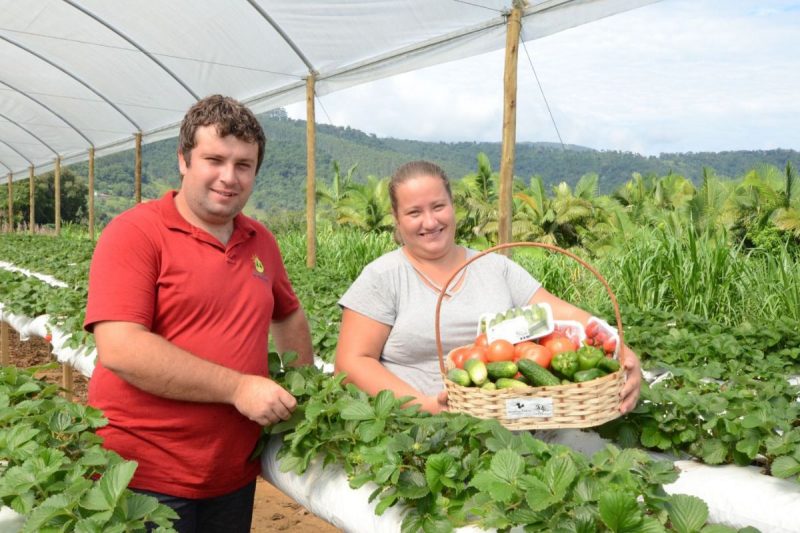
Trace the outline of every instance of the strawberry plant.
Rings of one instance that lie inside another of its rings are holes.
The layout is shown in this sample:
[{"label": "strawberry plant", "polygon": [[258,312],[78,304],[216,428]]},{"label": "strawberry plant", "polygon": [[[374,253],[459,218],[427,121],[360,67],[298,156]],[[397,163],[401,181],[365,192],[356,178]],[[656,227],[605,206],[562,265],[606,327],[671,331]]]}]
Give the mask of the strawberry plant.
[{"label": "strawberry plant", "polygon": [[157,532],[173,531],[170,521],[178,516],[169,508],[160,504],[152,497],[132,492],[126,488],[136,468],[136,462],[125,461],[115,453],[104,449],[94,430],[106,423],[101,413],[93,408],[68,401],[58,394],[59,388],[32,377],[39,368],[20,370],[13,367],[1,367],[0,372],[0,472],[0,503],[27,517],[21,533],[35,533],[45,531],[72,531],[91,532],[112,531],[145,531],[145,523],[157,524]]},{"label": "strawberry plant", "polygon": [[353,488],[370,483],[375,486],[369,501],[377,500],[376,513],[381,514],[389,507],[400,504],[407,508],[401,531],[449,531],[469,524],[502,530],[517,526],[532,530],[587,531],[735,531],[729,528],[707,525],[708,508],[701,500],[687,496],[666,494],[661,485],[674,481],[678,475],[671,462],[652,460],[643,450],[621,450],[610,446],[589,458],[562,446],[545,444],[528,432],[512,433],[494,420],[480,420],[464,414],[446,413],[434,416],[405,405],[409,398],[397,398],[386,390],[372,398],[352,385],[343,384],[344,376],[331,377],[312,367],[282,368],[272,353],[271,375],[298,399],[298,407],[291,419],[267,429],[270,434],[284,433],[284,444],[278,453],[281,470],[302,474],[316,457],[326,465],[337,464],[344,469]]}]

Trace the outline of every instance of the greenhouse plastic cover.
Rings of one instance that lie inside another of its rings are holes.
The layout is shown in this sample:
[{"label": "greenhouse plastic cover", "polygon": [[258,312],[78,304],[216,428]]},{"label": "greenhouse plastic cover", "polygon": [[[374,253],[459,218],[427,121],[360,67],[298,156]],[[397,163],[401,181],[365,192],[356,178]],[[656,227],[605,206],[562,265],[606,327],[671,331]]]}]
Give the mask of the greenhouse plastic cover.
[{"label": "greenhouse plastic cover", "polygon": [[[0,0],[0,175],[12,174],[12,180],[26,179],[31,165],[37,174],[54,168],[56,155],[66,164],[87,160],[92,146],[97,156],[131,148],[139,131],[145,143],[176,136],[178,124],[192,103],[208,94],[223,93],[241,100],[257,113],[304,100],[309,72],[316,74],[316,96],[400,73],[504,48],[507,16],[512,0],[386,0],[382,1],[284,0],[113,0]],[[523,12],[521,40],[529,41],[658,0],[528,0]]]}]

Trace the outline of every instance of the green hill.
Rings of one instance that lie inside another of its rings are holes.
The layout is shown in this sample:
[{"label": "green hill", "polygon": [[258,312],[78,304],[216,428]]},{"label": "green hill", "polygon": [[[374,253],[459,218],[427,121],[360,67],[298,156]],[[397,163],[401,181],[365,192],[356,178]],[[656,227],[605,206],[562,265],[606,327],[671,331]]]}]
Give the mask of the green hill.
[{"label": "green hill", "polygon": [[[570,144],[564,149],[556,143],[525,143],[517,144],[515,174],[527,183],[532,175],[540,175],[546,184],[556,184],[563,181],[573,184],[585,173],[594,172],[600,176],[600,193],[609,193],[631,178],[632,173],[665,175],[671,172],[681,174],[698,184],[705,166],[722,176],[737,177],[762,163],[783,167],[787,162],[800,163],[800,152],[782,149],[753,151],[678,153],[644,156],[629,152],[595,150]],[[362,181],[367,175],[388,176],[400,164],[413,159],[429,159],[441,165],[451,178],[457,179],[477,170],[476,157],[479,152],[487,153],[495,171],[499,170],[501,144],[481,142],[427,142],[377,137],[349,127],[318,125],[317,130],[317,179],[329,181],[332,174],[332,163],[337,160],[342,172],[356,164],[355,178]],[[265,158],[250,205],[257,211],[302,210],[304,206],[306,170],[305,121],[289,119],[282,109],[260,116],[268,138]],[[176,152],[177,139],[170,139],[145,145],[143,149],[143,196],[153,198],[178,185]],[[132,198],[133,194],[133,153],[128,151],[98,159],[96,163],[96,190],[104,196]],[[71,167],[78,175],[87,175],[86,163]]]}]

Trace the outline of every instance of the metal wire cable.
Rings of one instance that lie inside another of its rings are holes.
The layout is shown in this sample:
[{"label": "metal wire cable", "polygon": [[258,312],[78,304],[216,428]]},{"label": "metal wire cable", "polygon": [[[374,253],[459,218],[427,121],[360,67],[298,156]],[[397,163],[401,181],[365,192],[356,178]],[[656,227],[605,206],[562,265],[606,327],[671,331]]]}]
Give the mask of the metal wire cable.
[{"label": "metal wire cable", "polygon": [[562,150],[565,150],[565,146],[557,125],[541,83],[537,74],[530,55],[524,40],[521,40],[522,45],[528,60],[529,64],[539,88],[541,94],[555,130],[562,148]]}]

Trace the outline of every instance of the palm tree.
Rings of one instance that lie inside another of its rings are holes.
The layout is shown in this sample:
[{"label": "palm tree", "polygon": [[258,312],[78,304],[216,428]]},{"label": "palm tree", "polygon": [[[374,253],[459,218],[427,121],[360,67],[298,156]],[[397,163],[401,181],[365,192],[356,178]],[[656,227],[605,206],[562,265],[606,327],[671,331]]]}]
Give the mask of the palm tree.
[{"label": "palm tree", "polygon": [[389,178],[380,179],[374,176],[369,175],[365,184],[351,183],[344,197],[340,200],[339,214],[337,222],[343,225],[352,225],[370,232],[390,231],[393,226],[391,204],[388,189]]},{"label": "palm tree", "polygon": [[780,230],[789,232],[796,239],[800,239],[800,181],[791,164],[787,162],[785,173],[785,181],[782,205],[775,210],[771,217],[773,224]]},{"label": "palm tree", "polygon": [[341,207],[341,203],[353,185],[353,174],[358,164],[352,165],[344,176],[341,173],[338,161],[333,160],[333,174],[330,187],[323,181],[317,181],[316,194],[316,200],[321,209],[318,212],[318,217],[325,217],[337,223]]}]

